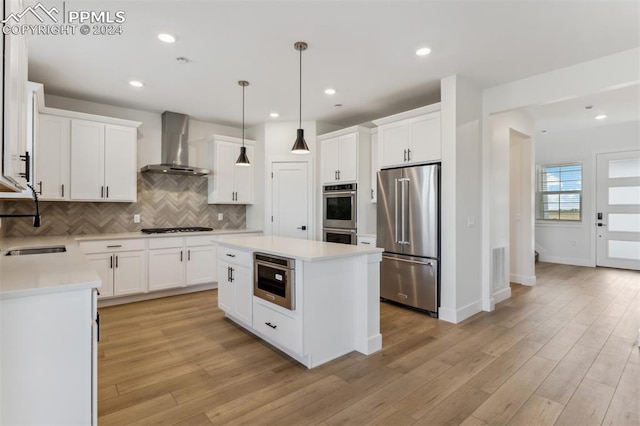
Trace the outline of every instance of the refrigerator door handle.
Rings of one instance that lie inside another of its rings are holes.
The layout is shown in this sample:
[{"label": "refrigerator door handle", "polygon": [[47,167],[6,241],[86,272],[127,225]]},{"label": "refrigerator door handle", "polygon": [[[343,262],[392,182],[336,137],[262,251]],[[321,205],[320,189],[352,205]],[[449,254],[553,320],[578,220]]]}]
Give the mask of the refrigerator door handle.
[{"label": "refrigerator door handle", "polygon": [[[410,244],[410,240],[409,242],[408,237],[410,234],[409,225],[409,221],[407,217],[408,213],[408,211],[406,211],[403,215],[403,223],[407,223],[406,224],[403,228],[403,244],[408,245]],[[409,190],[410,180],[409,178],[405,178],[406,186],[406,193],[409,194]],[[406,202],[410,202],[410,201],[407,196],[406,198]],[[403,188],[403,197],[405,193],[405,191],[404,186]],[[405,206],[405,201],[403,201],[403,209]]]},{"label": "refrigerator door handle", "polygon": [[395,197],[394,213],[395,225],[394,229],[395,233],[395,243],[397,244],[401,243],[398,238],[398,185],[399,179],[395,179],[394,195]]},{"label": "refrigerator door handle", "polygon": [[410,180],[407,178],[402,178],[397,180],[400,182],[401,190],[401,220],[401,240],[396,242],[405,245],[409,242],[405,240],[407,232],[406,231],[406,210],[405,208],[407,200],[406,195],[405,187],[404,183]]},{"label": "refrigerator door handle", "polygon": [[382,258],[394,261],[398,261],[412,264],[430,266],[428,267],[433,267],[433,262],[428,260],[424,260],[418,261],[409,259],[405,257],[402,257],[388,256],[384,254],[383,253]]}]

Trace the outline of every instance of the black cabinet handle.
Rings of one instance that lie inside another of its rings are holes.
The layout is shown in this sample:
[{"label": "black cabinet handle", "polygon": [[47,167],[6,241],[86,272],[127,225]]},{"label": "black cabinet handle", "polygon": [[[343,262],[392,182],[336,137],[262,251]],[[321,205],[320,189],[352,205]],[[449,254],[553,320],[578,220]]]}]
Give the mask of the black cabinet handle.
[{"label": "black cabinet handle", "polygon": [[61,186],[61,197],[64,197],[65,190],[64,185],[63,183]]},{"label": "black cabinet handle", "polygon": [[38,195],[42,195],[42,188],[43,186],[42,181],[39,181],[38,183],[39,189],[38,193],[40,194]]},{"label": "black cabinet handle", "polygon": [[106,198],[109,198],[109,188],[107,185],[106,190]]},{"label": "black cabinet handle", "polygon": [[230,268],[231,272],[231,282],[233,282],[235,280],[234,275],[234,268],[232,267]]},{"label": "black cabinet handle", "polygon": [[374,191],[375,190],[371,189],[371,199],[375,198],[374,197]]},{"label": "black cabinet handle", "polygon": [[101,193],[100,198],[104,198],[104,186],[101,186]]},{"label": "black cabinet handle", "polygon": [[226,256],[234,258],[235,256],[235,254],[233,254],[227,253]]},{"label": "black cabinet handle", "polygon": [[111,257],[110,255],[110,269],[113,269],[113,256],[114,258],[113,254]]},{"label": "black cabinet handle", "polygon": [[122,247],[122,245],[107,245],[107,248],[118,248]]},{"label": "black cabinet handle", "polygon": [[338,170],[338,180],[342,179],[341,178],[340,176],[341,172],[342,171]]},{"label": "black cabinet handle", "polygon": [[20,155],[21,161],[25,161],[25,172],[23,173],[19,173],[19,176],[24,177],[28,183],[29,182],[31,181],[31,176],[30,153],[25,151],[25,155]]},{"label": "black cabinet handle", "polygon": [[265,325],[269,326],[270,328],[275,329],[277,328],[277,325],[274,325],[269,322],[265,322]]},{"label": "black cabinet handle", "polygon": [[100,339],[100,316],[98,311],[96,318],[97,332],[97,340],[99,343]]},{"label": "black cabinet handle", "polygon": [[182,263],[183,259],[183,252],[181,249],[180,254],[180,260]]},{"label": "black cabinet handle", "polygon": [[408,161],[411,161],[411,150],[409,149],[407,149],[407,155]]},{"label": "black cabinet handle", "polygon": [[404,161],[407,161],[407,151],[408,150],[404,149],[404,153],[403,158]]},{"label": "black cabinet handle", "polygon": [[118,268],[118,257],[116,254],[115,259],[115,267]]},{"label": "black cabinet handle", "polygon": [[228,278],[227,276],[228,282],[231,282],[231,269],[230,267],[226,268],[228,269]]},{"label": "black cabinet handle", "polygon": [[362,241],[361,244],[366,245],[370,245],[370,242]]}]

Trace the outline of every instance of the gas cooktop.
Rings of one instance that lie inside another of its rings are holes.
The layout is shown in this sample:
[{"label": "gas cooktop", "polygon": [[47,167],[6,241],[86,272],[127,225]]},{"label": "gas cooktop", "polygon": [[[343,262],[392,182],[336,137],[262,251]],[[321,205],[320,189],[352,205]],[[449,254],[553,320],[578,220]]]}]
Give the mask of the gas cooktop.
[{"label": "gas cooktop", "polygon": [[214,228],[202,227],[175,227],[173,228],[151,228],[143,229],[140,231],[146,234],[169,233],[191,232],[195,232],[212,231]]}]

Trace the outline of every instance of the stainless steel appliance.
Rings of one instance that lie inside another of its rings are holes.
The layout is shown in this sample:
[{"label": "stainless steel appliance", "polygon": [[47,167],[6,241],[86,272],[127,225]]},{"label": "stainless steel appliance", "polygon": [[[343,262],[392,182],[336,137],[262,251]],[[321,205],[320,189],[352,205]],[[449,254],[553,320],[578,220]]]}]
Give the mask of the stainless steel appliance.
[{"label": "stainless steel appliance", "polygon": [[345,229],[323,228],[323,241],[328,242],[332,242],[336,243],[356,245],[357,243],[356,233],[356,229]]},{"label": "stainless steel appliance", "polygon": [[440,210],[439,179],[440,164],[383,170],[378,173],[377,231],[377,244],[384,249],[380,270],[381,298],[413,307],[437,315],[439,300],[439,214]]},{"label": "stainless steel appliance", "polygon": [[169,233],[192,232],[197,232],[212,231],[214,228],[204,227],[174,227],[172,228],[153,228],[141,229],[141,232],[146,234]]},{"label": "stainless steel appliance", "polygon": [[357,198],[356,183],[351,184],[327,185],[323,187],[323,228],[357,229]]},{"label": "stainless steel appliance", "polygon": [[295,310],[295,260],[288,258],[262,253],[254,253],[254,296],[258,297],[290,310]]}]

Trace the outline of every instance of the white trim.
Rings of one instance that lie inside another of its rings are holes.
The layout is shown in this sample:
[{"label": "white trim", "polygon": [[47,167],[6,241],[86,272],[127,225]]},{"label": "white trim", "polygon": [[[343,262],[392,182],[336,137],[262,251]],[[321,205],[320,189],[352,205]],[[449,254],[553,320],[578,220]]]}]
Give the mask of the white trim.
[{"label": "white trim", "polygon": [[440,102],[428,105],[411,110],[385,117],[373,120],[370,120],[377,126],[395,122],[401,120],[411,118],[425,114],[442,110],[441,109],[441,103]]},{"label": "white trim", "polygon": [[90,121],[95,121],[103,123],[119,125],[127,127],[133,127],[137,128],[143,123],[141,122],[116,118],[93,114],[83,113],[79,112],[47,107],[42,107],[39,112],[45,114],[57,116],[66,117],[73,119],[78,119]]},{"label": "white trim", "polygon": [[532,286],[536,285],[536,276],[528,276],[517,274],[510,274],[510,282],[528,286]]},{"label": "white trim", "polygon": [[362,132],[370,134],[370,129],[359,125],[355,125],[357,126],[352,126],[347,128],[334,131],[317,136],[317,141],[321,141],[332,138],[351,134],[359,132]]},{"label": "white trim", "polygon": [[499,303],[510,298],[511,298],[511,287],[507,287],[496,291],[493,295],[493,300],[494,306],[495,308],[495,304]]},{"label": "white trim", "polygon": [[577,258],[568,258],[552,256],[544,256],[539,252],[540,256],[538,260],[542,262],[553,263],[571,265],[577,266],[592,267],[596,267],[595,263],[591,259]]},{"label": "white trim", "polygon": [[449,308],[439,308],[438,315],[439,319],[448,322],[456,324],[461,322],[470,317],[482,311],[481,307],[482,305],[482,300],[478,300],[461,308],[456,310]]}]

